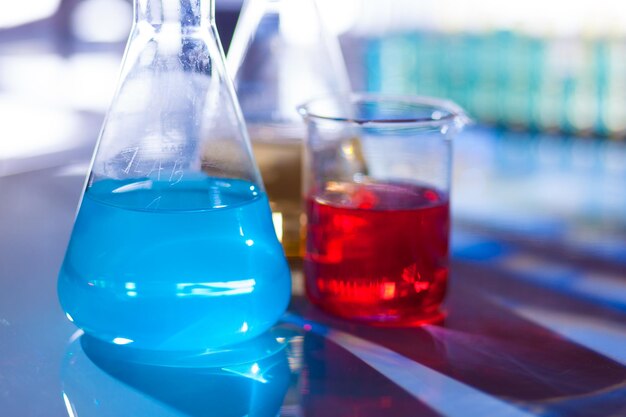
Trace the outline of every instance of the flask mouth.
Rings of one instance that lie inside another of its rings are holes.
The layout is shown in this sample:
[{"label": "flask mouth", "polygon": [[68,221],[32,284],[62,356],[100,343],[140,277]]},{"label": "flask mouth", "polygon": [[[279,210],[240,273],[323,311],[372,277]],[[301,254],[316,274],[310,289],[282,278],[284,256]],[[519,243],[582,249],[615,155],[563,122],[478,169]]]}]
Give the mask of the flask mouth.
[{"label": "flask mouth", "polygon": [[325,97],[314,99],[301,105],[297,109],[300,115],[307,121],[332,122],[371,127],[410,127],[414,128],[425,127],[437,127],[453,125],[460,128],[472,122],[463,109],[452,101],[423,96],[393,95],[374,93],[354,93],[356,94]]}]

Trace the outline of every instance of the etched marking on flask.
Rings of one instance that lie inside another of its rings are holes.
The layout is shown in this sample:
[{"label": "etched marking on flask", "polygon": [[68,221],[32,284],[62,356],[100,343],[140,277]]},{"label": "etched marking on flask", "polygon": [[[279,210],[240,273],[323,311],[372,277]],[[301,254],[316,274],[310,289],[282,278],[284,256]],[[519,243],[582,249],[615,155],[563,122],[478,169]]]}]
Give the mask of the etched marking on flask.
[{"label": "etched marking on flask", "polygon": [[[133,148],[129,148],[121,152],[121,154],[124,158],[126,162],[128,162],[127,166],[123,170],[127,175],[130,171],[130,169],[134,161],[139,150],[139,147],[135,147]],[[132,152],[132,156],[129,157],[128,154],[129,156]]]},{"label": "etched marking on flask", "polygon": [[[157,181],[161,179],[161,172],[163,168],[161,160],[155,160],[150,170],[147,174],[148,178],[149,177],[156,171],[157,172],[156,177]],[[158,169],[157,167],[158,164]]]},{"label": "etched marking on flask", "polygon": [[155,210],[159,208],[162,197],[160,196],[158,196],[149,203],[146,207],[146,209],[151,209]]},{"label": "etched marking on flask", "polygon": [[172,186],[177,184],[184,178],[183,161],[179,159],[175,161],[169,180],[170,186]]}]

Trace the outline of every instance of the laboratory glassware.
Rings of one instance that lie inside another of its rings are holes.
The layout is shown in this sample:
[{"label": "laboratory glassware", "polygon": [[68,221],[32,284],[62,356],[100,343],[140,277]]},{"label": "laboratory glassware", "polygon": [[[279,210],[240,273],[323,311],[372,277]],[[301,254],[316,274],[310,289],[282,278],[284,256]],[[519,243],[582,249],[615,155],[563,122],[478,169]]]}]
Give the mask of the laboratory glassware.
[{"label": "laboratory glassware", "polygon": [[102,128],[58,282],[59,299],[67,317],[88,334],[106,342],[145,350],[171,352],[212,352],[254,338],[275,323],[286,308],[290,297],[290,275],[284,254],[274,232],[268,200],[250,148],[250,144],[232,84],[226,72],[224,56],[214,22],[214,0],[134,0],[134,25],[127,45],[117,89]]},{"label": "laboratory glassware", "polygon": [[429,98],[376,95],[354,95],[349,97],[339,96],[315,100],[299,108],[308,125],[308,138],[306,146],[306,206],[308,222],[304,264],[306,293],[312,302],[327,311],[343,317],[384,325],[411,325],[435,321],[442,317],[440,307],[445,295],[448,277],[450,212],[449,208],[452,138],[468,120],[462,110],[452,103]]},{"label": "laboratory glassware", "polygon": [[306,129],[296,110],[297,106],[313,98],[325,95],[349,92],[349,85],[347,73],[337,38],[325,29],[314,0],[247,0],[244,4],[228,54],[227,62],[251,137],[253,150],[265,184],[272,208],[274,225],[288,257],[301,257],[302,228],[304,221],[302,214],[302,147]]}]

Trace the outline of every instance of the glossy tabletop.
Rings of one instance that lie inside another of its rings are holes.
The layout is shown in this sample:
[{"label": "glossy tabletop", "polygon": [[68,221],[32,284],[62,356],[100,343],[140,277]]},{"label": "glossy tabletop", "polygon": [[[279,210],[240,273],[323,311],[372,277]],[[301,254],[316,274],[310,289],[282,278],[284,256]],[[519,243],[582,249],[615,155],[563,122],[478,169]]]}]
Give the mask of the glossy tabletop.
[{"label": "glossy tabletop", "polygon": [[[521,138],[475,127],[457,142],[453,240],[450,287],[446,303],[447,319],[440,325],[393,329],[372,327],[332,318],[312,307],[302,294],[302,274],[294,264],[294,295],[288,312],[270,335],[281,346],[269,352],[261,350],[243,360],[217,367],[200,363],[181,368],[162,367],[132,362],[89,341],[65,317],[56,299],[56,276],[63,256],[86,171],[87,152],[76,154],[76,163],[0,176],[0,416],[120,417],[125,416],[433,416],[459,417],[498,416],[626,416],[626,282],[625,195],[623,189],[598,197],[591,185],[608,188],[624,182],[626,169],[620,165],[608,173],[601,170],[575,177],[582,167],[551,168],[549,155],[538,154],[543,164],[530,166],[520,156],[528,147],[571,156],[579,142],[550,137]],[[597,158],[614,158],[624,147],[605,148],[584,149],[581,158],[594,151]],[[558,180],[567,191],[550,183]]]}]

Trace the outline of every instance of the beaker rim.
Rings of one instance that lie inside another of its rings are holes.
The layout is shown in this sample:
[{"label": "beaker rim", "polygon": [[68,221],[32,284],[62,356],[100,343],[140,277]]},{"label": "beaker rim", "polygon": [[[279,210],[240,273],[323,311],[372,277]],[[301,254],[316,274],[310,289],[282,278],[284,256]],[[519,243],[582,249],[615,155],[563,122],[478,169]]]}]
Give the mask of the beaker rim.
[{"label": "beaker rim", "polygon": [[[360,126],[383,127],[434,127],[455,124],[461,127],[472,122],[470,118],[461,107],[452,101],[428,96],[388,94],[384,93],[354,93],[342,95],[334,95],[315,98],[297,106],[298,113],[306,120],[316,120],[351,124]],[[395,116],[391,114],[384,116],[365,117],[357,115],[347,115],[348,110],[354,114],[355,106],[360,106],[365,104],[391,104],[402,106],[402,116]],[[329,109],[334,109],[335,114]]]}]

